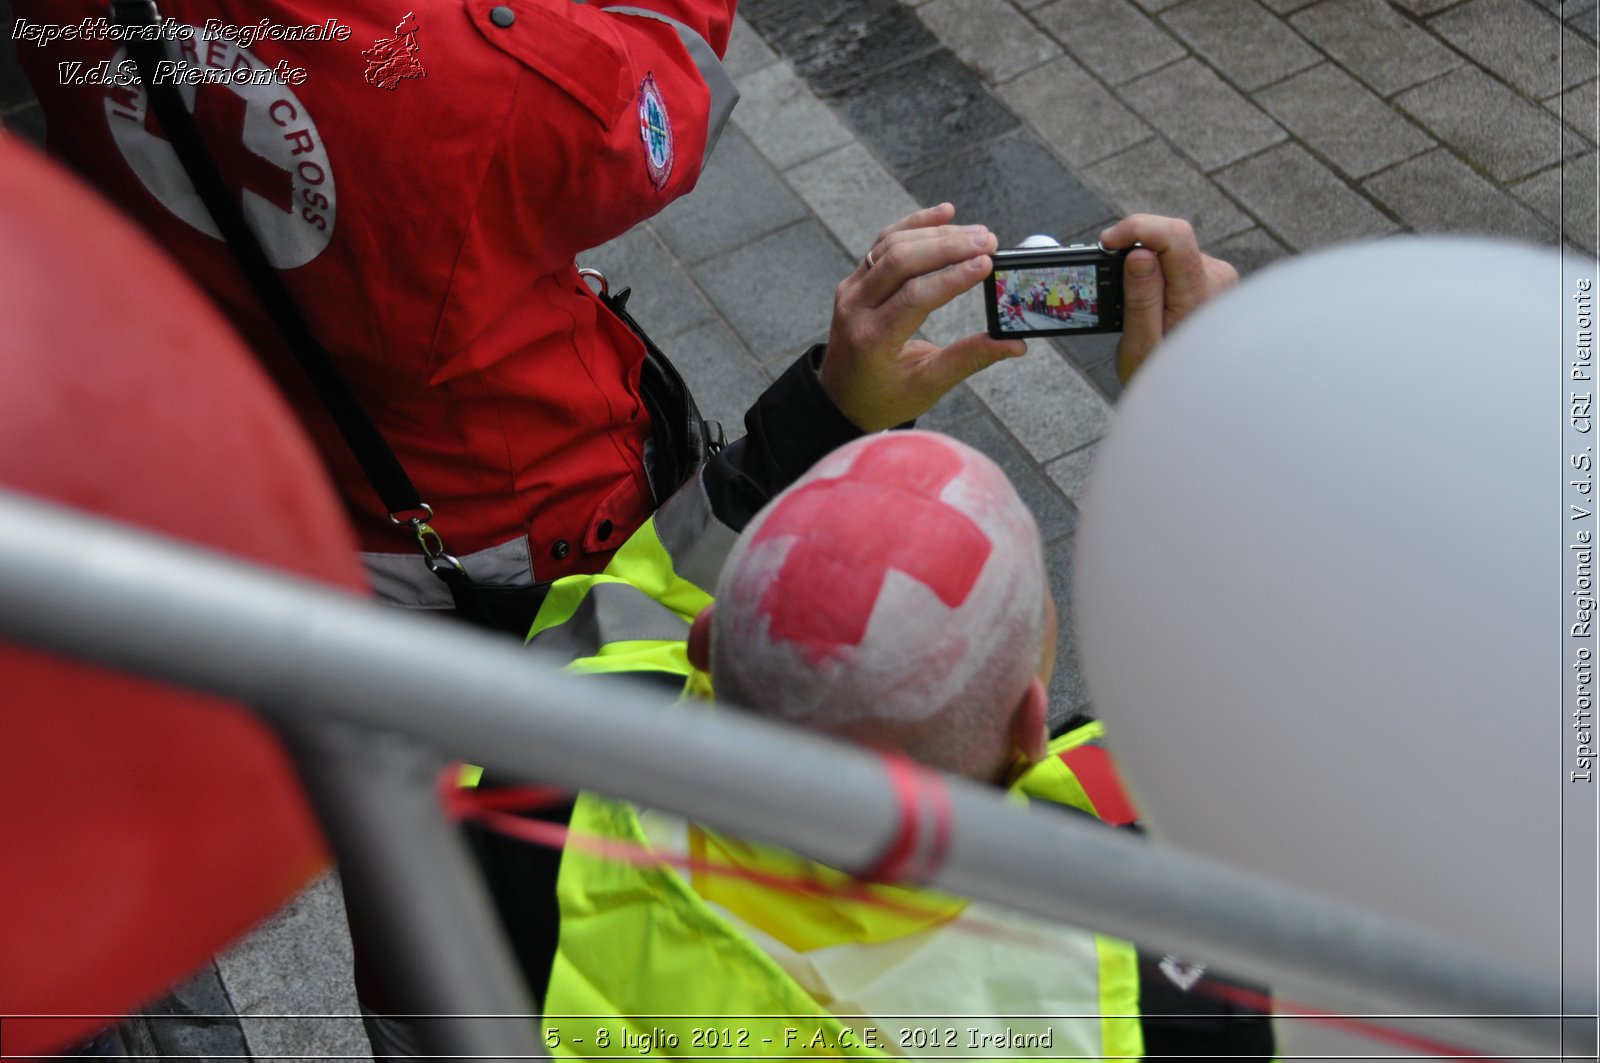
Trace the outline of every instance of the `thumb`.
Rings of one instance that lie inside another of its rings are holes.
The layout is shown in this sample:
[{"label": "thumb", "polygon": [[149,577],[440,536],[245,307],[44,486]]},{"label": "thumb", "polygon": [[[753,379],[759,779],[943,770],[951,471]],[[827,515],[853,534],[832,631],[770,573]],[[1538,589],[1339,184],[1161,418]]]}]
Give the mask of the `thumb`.
[{"label": "thumb", "polygon": [[1122,338],[1118,345],[1116,361],[1119,374],[1124,383],[1162,337],[1164,326],[1164,282],[1156,253],[1141,247],[1130,252],[1124,263],[1124,281],[1123,300],[1124,316]]}]

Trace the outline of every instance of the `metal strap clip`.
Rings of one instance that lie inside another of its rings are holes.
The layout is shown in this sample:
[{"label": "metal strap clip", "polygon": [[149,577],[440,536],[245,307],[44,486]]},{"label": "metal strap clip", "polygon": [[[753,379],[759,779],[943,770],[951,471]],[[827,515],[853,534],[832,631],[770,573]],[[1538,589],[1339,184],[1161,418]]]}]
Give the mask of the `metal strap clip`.
[{"label": "metal strap clip", "polygon": [[397,525],[410,525],[429,569],[437,576],[447,579],[466,576],[466,571],[460,560],[446,551],[442,538],[430,523],[434,515],[432,507],[426,503],[419,503],[417,507],[423,514],[407,517],[391,512],[387,517]]}]

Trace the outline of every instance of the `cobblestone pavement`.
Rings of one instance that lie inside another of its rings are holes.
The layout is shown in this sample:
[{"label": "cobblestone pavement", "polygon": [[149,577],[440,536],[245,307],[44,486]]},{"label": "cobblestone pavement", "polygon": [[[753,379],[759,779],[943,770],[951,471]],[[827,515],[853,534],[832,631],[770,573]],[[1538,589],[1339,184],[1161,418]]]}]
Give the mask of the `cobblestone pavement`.
[{"label": "cobblestone pavement", "polygon": [[[1139,210],[1191,218],[1205,248],[1250,273],[1282,257],[1337,242],[1405,232],[1471,232],[1596,249],[1597,0],[744,0],[728,62],[744,96],[699,189],[651,222],[580,259],[636,292],[630,307],[680,364],[708,414],[736,427],[745,406],[799,350],[825,336],[833,286],[851,270],[882,226],[920,204],[951,200],[964,220],[987,222],[1008,245],[1033,232],[1092,239],[1109,220]],[[973,443],[1004,466],[1040,521],[1057,598],[1067,603],[1078,501],[1120,389],[1111,368],[1112,341],[1090,337],[1058,344],[1035,341],[1028,357],[998,365],[956,390],[922,423]],[[354,1019],[296,1020],[290,1016],[352,1014],[338,890],[325,880],[190,986],[191,1010],[205,1012],[222,998],[243,1017],[242,1035],[255,1055],[359,1055],[364,1044]],[[0,119],[37,140],[43,122],[0,42]],[[1054,720],[1088,706],[1068,623],[1051,696]],[[971,296],[938,313],[925,331],[938,342],[983,329],[981,304]]]}]

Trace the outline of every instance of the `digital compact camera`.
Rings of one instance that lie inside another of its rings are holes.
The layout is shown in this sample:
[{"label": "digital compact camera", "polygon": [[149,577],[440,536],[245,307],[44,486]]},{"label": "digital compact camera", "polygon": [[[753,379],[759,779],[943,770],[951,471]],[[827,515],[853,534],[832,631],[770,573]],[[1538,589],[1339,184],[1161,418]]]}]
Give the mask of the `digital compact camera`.
[{"label": "digital compact camera", "polygon": [[1000,250],[992,254],[994,269],[983,283],[989,336],[999,339],[1118,332],[1123,328],[1123,298],[1122,267],[1128,250],[1110,251],[1097,244]]}]

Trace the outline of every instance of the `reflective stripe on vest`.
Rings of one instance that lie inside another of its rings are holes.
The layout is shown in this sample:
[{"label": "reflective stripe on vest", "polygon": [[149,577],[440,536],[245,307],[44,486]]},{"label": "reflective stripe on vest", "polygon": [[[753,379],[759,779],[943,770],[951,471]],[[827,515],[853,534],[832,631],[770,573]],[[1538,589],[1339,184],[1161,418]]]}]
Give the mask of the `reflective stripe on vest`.
[{"label": "reflective stripe on vest", "polygon": [[629,583],[612,577],[590,577],[570,615],[560,623],[537,631],[530,638],[530,645],[570,662],[601,656],[609,648],[615,658],[622,643],[682,643],[688,637],[689,625],[684,619]]},{"label": "reflective stripe on vest", "polygon": [[[708,1058],[737,1055],[862,1055],[961,1056],[968,1059],[1047,1055],[1057,1059],[1142,1055],[1136,957],[1130,944],[1100,935],[916,888],[883,888],[898,903],[918,906],[923,916],[847,902],[823,902],[752,889],[723,876],[694,875],[695,885],[670,868],[629,866],[569,851],[564,855],[558,891],[562,912],[561,943],[546,1002],[547,1024],[557,1029],[557,1054],[634,1055],[653,1036],[656,1050]],[[583,794],[572,824],[579,831],[791,874],[802,868],[843,881],[843,875],[791,856],[716,837],[669,815]],[[1064,791],[1060,753],[1090,740],[1082,729],[1052,744],[1052,756],[1020,780],[1018,789],[1038,797]],[[602,1026],[611,1030],[609,1049],[592,1040]],[[747,1042],[693,1044],[713,1034]],[[572,1015],[616,1016],[608,1022],[569,1020]],[[895,1013],[953,1018],[918,1021]]]},{"label": "reflective stripe on vest", "polygon": [[652,520],[660,544],[670,558],[675,574],[709,593],[714,590],[722,568],[737,539],[737,534],[715,516],[701,476],[696,476],[658,509]]},{"label": "reflective stripe on vest", "polygon": [[600,575],[570,577],[554,582],[532,626],[528,644],[559,656],[573,671],[598,673],[644,670],[689,675],[685,644],[691,620],[711,602],[710,592],[737,535],[716,519],[698,476],[682,488],[624,543]]},{"label": "reflective stripe on vest", "polygon": [[1093,720],[1051,743],[1051,755],[1028,770],[1013,787],[1018,792],[1040,796],[1047,800],[1079,808],[1114,826],[1122,826],[1138,821],[1137,810],[1123,788],[1109,751],[1104,748],[1104,724]]},{"label": "reflective stripe on vest", "polygon": [[1063,752],[1059,756],[1079,782],[1092,803],[1095,814],[1104,821],[1115,826],[1124,826],[1135,822],[1140,818],[1137,809],[1123,787],[1111,756],[1098,740]]}]

